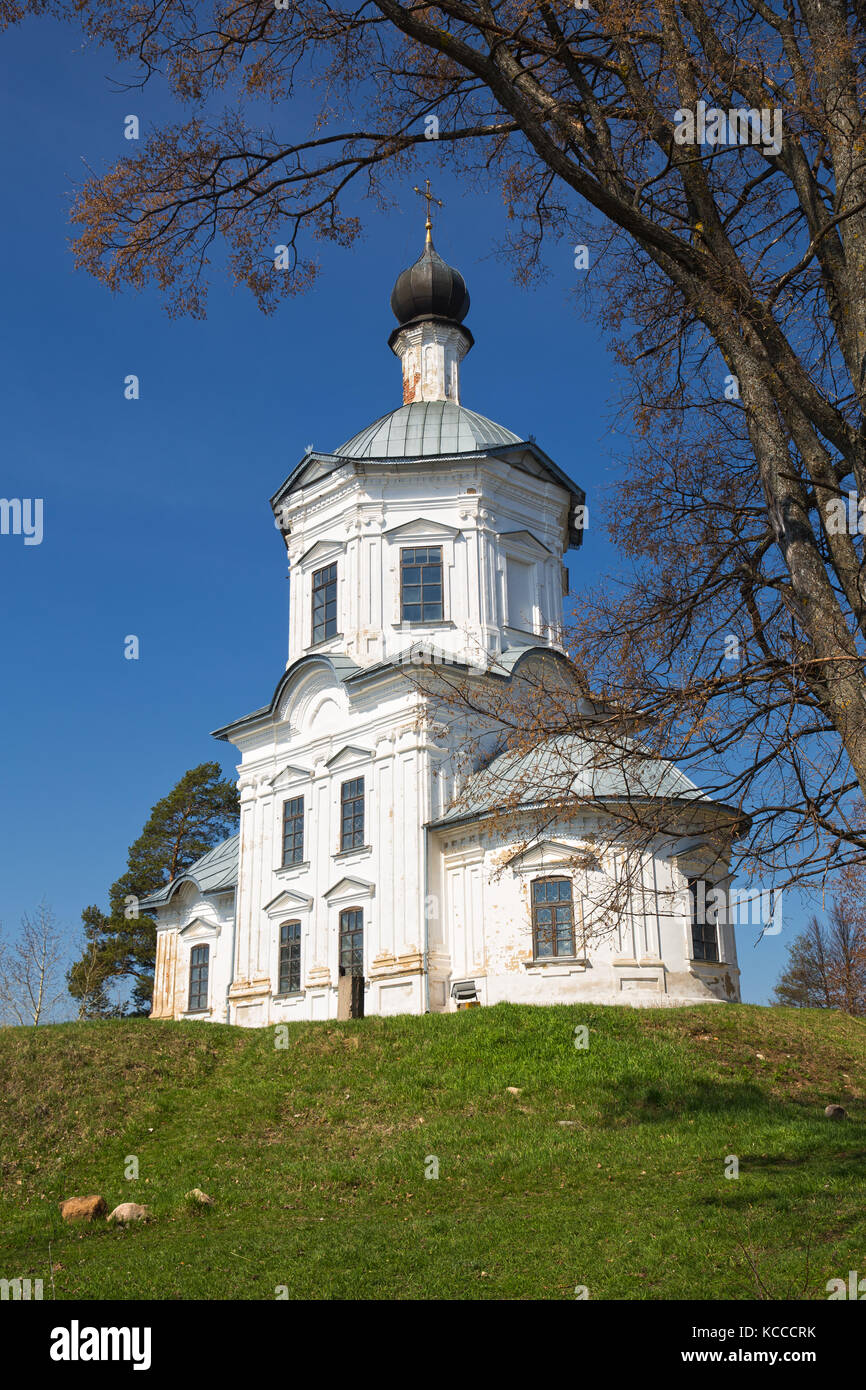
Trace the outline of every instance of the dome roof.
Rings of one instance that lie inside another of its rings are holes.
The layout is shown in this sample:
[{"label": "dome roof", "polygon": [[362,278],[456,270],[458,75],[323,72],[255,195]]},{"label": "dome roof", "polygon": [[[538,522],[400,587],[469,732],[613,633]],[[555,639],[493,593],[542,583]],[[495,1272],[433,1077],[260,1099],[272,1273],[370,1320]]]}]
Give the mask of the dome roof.
[{"label": "dome roof", "polygon": [[404,458],[477,452],[486,448],[522,442],[519,436],[481,415],[451,401],[416,401],[398,408],[381,417],[335,450],[335,455],[356,458]]},{"label": "dome roof", "polygon": [[666,759],[652,755],[635,740],[624,740],[618,752],[607,759],[599,758],[600,746],[574,733],[543,741],[525,753],[507,751],[494,758],[489,765],[469,778],[462,792],[435,824],[441,826],[464,819],[469,820],[508,806],[511,810],[558,800],[567,794],[590,803],[639,798],[668,798],[714,804],[679,767]]},{"label": "dome roof", "polygon": [[459,323],[465,318],[470,306],[470,298],[462,275],[440,257],[429,239],[422,254],[415,264],[401,272],[395,284],[391,297],[391,308],[401,326],[415,319],[433,316],[446,318]]}]

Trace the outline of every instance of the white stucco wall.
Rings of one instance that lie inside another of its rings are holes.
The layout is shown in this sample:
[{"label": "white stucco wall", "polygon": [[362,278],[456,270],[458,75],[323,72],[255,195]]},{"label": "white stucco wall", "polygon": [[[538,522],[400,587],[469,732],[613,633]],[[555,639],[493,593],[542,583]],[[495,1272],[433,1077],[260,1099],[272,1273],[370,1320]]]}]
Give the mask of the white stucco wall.
[{"label": "white stucco wall", "polygon": [[[226,997],[231,978],[231,952],[234,927],[234,893],[230,892],[210,895],[201,894],[192,884],[182,884],[167,905],[159,911],[152,1017],[180,1019],[186,1017],[215,1022],[226,1022]],[[193,1013],[189,1009],[189,975],[191,949],[199,945],[209,946],[208,1010]]]},{"label": "white stucco wall", "polygon": [[[436,834],[434,894],[443,901],[442,918],[431,931],[431,999],[436,1007],[452,1007],[447,988],[450,979],[474,979],[482,1003],[511,1002],[553,1003],[581,999],[601,1003],[658,1006],[740,998],[734,927],[719,927],[719,963],[693,962],[687,877],[706,872],[706,857],[681,865],[671,844],[647,852],[642,869],[644,890],[633,884],[626,909],[612,918],[610,898],[611,855],[616,851],[607,822],[586,817],[581,832],[565,822],[547,828],[541,841],[522,851],[522,839],[505,840],[494,830],[471,824]],[[531,888],[533,879],[552,876],[572,879],[577,960],[533,959]],[[575,867],[575,859],[595,855],[598,869]]]}]

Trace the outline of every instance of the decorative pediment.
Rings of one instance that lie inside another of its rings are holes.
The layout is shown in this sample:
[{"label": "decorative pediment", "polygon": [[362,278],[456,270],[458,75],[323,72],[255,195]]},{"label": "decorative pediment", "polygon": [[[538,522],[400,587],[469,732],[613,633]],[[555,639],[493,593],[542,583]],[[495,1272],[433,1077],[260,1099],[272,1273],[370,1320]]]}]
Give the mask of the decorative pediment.
[{"label": "decorative pediment", "polygon": [[319,563],[324,565],[346,550],[346,542],[335,538],[333,539],[323,538],[302,554],[296,562],[298,566],[311,567]]},{"label": "decorative pediment", "polygon": [[549,548],[542,543],[529,530],[521,529],[500,534],[500,539],[504,544],[506,549],[511,545],[527,550],[541,557],[547,556],[552,553]]},{"label": "decorative pediment", "polygon": [[325,765],[331,770],[338,770],[342,768],[356,766],[370,761],[372,757],[370,750],[352,745],[345,745],[325,761]]},{"label": "decorative pediment", "polygon": [[178,932],[185,940],[214,939],[220,935],[220,925],[199,918],[195,918]]},{"label": "decorative pediment", "polygon": [[382,534],[390,540],[396,540],[427,539],[433,537],[443,539],[453,539],[460,534],[460,529],[422,517],[418,518],[387,529]]},{"label": "decorative pediment", "polygon": [[295,785],[301,782],[309,781],[312,776],[312,770],[296,765],[288,764],[270,779],[270,785],[276,791]]},{"label": "decorative pediment", "polygon": [[293,487],[288,491],[293,492],[300,486],[307,486],[311,483],[334,472],[336,468],[344,465],[342,460],[335,461],[333,456],[320,457],[313,455],[309,464],[298,475],[294,482]]},{"label": "decorative pediment", "polygon": [[350,876],[345,876],[340,879],[328,890],[323,895],[328,902],[337,902],[341,900],[366,897],[371,899],[375,893],[375,885],[365,880]]},{"label": "decorative pediment", "polygon": [[313,904],[313,899],[309,896],[288,890],[283,890],[264,906],[264,912],[270,917],[282,917],[296,913],[310,910]]},{"label": "decorative pediment", "polygon": [[600,870],[601,866],[595,855],[584,847],[572,845],[555,839],[546,839],[530,846],[514,855],[508,862],[514,872],[532,872],[554,868],[569,869]]}]

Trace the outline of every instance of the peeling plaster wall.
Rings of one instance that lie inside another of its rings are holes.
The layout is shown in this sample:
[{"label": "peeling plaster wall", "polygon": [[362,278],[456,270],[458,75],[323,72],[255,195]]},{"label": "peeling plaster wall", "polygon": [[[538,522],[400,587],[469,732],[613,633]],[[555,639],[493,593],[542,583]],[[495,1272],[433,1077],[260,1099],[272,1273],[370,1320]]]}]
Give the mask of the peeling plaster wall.
[{"label": "peeling plaster wall", "polygon": [[[720,929],[720,964],[691,962],[691,934],[686,875],[667,845],[663,852],[649,854],[642,870],[643,892],[637,884],[618,923],[592,919],[592,904],[603,896],[604,873],[611,870],[608,845],[598,870],[575,868],[569,858],[593,852],[592,830],[608,836],[610,827],[588,820],[581,834],[565,823],[546,829],[543,847],[531,846],[513,863],[507,862],[521,851],[521,843],[504,844],[493,832],[480,835],[475,825],[438,833],[439,881],[444,891],[444,923],[437,939],[437,967],[443,976],[450,964],[451,978],[474,978],[482,1002],[555,1003],[581,1000],[652,1007],[739,999],[739,981],[734,928],[726,925]],[[573,877],[576,959],[534,962],[530,897],[533,878],[552,876]],[[440,1008],[455,1007],[449,998],[438,995]],[[581,920],[584,924],[586,946],[581,950]]]},{"label": "peeling plaster wall", "polygon": [[[216,1022],[226,1022],[225,999],[231,976],[231,944],[234,915],[234,892],[203,895],[190,884],[184,884],[159,913],[152,1018],[182,1019],[186,1017]],[[190,955],[193,947],[206,944],[209,948],[208,1010],[191,1014],[188,1008]]]},{"label": "peeling plaster wall", "polygon": [[[253,735],[241,765],[242,872],[237,899],[237,945],[229,1021],[246,1026],[337,1017],[339,912],[358,905],[364,912],[365,1012],[369,1014],[422,1013],[427,1006],[424,972],[425,915],[428,929],[429,1008],[435,1012],[452,1010],[451,985],[455,979],[474,979],[482,1002],[548,1003],[578,1001],[653,1007],[739,999],[735,931],[729,924],[720,928],[721,963],[692,962],[687,877],[713,872],[724,883],[721,867],[669,843],[647,855],[626,909],[615,923],[592,918],[613,866],[609,824],[591,817],[546,828],[542,841],[517,842],[473,824],[431,834],[424,882],[424,836],[443,756],[419,718],[418,696],[396,675],[361,700],[345,703],[338,730],[318,731],[324,687],[313,681],[293,692],[266,750],[260,735]],[[162,915],[158,943],[153,1017],[204,1017],[225,1022],[225,998],[231,973],[232,895],[211,900],[185,885]],[[533,961],[530,886],[534,877],[573,876],[577,951],[575,960]],[[367,846],[344,853],[339,850],[340,785],[344,779],[365,776]],[[278,997],[278,927],[285,920],[301,920],[302,991]],[[304,863],[284,868],[280,865],[282,801],[301,794],[308,809]],[[211,944],[211,996],[208,1014],[188,1015],[189,950],[201,941]]]},{"label": "peeling plaster wall", "polygon": [[[240,739],[241,871],[238,898],[238,970],[231,990],[232,1022],[254,1026],[301,1018],[337,1017],[340,912],[358,906],[364,913],[365,1013],[423,1012],[425,1005],[423,969],[425,896],[423,824],[429,817],[430,747],[413,686],[399,673],[379,682],[375,690],[350,696],[331,674],[321,669],[292,688],[267,741],[259,734]],[[345,851],[340,848],[341,783],[360,777],[365,781],[365,846]],[[281,922],[301,921],[301,993],[278,997],[278,941]],[[304,797],[305,820],[304,861],[297,865],[281,865],[283,802]]]}]

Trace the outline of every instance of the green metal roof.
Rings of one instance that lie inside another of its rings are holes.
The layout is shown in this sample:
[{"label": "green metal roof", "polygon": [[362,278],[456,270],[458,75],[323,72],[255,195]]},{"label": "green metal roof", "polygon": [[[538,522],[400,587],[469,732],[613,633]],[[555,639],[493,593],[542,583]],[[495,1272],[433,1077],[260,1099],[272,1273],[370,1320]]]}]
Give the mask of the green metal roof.
[{"label": "green metal roof", "polygon": [[502,426],[477,413],[450,401],[431,401],[406,404],[381,417],[334,451],[337,456],[355,458],[408,458],[478,452],[486,448],[521,442],[520,437]]},{"label": "green metal roof", "polygon": [[523,754],[505,752],[470,778],[461,794],[441,818],[432,823],[437,828],[490,814],[499,809],[535,806],[566,796],[600,802],[625,799],[666,798],[698,800],[711,805],[708,797],[675,764],[647,753],[630,741],[616,760],[599,758],[597,746],[579,735],[564,735],[548,741]]},{"label": "green metal roof", "polygon": [[165,905],[177,889],[184,883],[193,883],[203,893],[216,893],[230,890],[237,886],[240,834],[235,834],[210,850],[171,882],[142,900],[140,907]]}]

